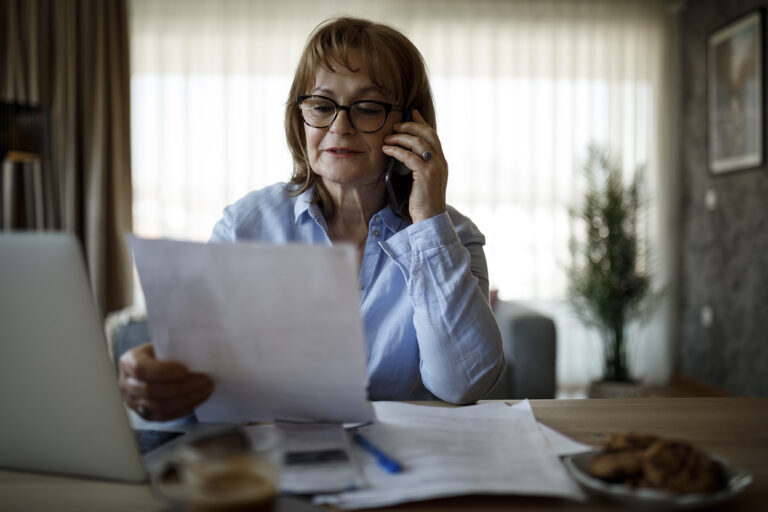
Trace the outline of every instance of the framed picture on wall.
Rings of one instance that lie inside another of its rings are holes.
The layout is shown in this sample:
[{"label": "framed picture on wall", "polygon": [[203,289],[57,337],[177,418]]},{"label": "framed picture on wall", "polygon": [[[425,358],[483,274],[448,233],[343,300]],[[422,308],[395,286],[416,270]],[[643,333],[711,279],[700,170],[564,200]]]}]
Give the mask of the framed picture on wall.
[{"label": "framed picture on wall", "polygon": [[728,24],[710,34],[708,38],[707,62],[709,168],[712,173],[719,174],[762,166],[764,158],[764,144],[763,125],[764,121],[763,32],[762,12],[757,10]]}]

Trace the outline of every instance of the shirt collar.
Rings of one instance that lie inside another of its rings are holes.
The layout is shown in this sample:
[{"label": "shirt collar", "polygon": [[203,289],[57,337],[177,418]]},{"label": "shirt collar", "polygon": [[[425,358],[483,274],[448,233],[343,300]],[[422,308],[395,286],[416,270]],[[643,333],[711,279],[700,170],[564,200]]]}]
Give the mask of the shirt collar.
[{"label": "shirt collar", "polygon": [[314,192],[314,187],[311,187],[296,197],[294,204],[294,220],[298,223],[303,214],[307,214],[316,221],[323,217],[317,204],[312,203],[312,200]]},{"label": "shirt collar", "polygon": [[404,218],[398,217],[392,209],[390,205],[386,205],[377,215],[381,217],[383,224],[393,233],[397,233],[407,225],[407,222]]}]

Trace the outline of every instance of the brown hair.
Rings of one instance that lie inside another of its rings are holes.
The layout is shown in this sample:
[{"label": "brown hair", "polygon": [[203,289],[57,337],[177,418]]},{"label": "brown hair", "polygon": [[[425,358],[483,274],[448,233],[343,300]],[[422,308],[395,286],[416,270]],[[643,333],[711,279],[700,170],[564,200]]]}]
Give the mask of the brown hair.
[{"label": "brown hair", "polygon": [[287,142],[294,162],[294,168],[290,183],[295,186],[290,195],[298,195],[314,186],[315,194],[313,201],[318,204],[327,221],[336,213],[329,195],[321,180],[310,168],[303,123],[295,100],[296,96],[308,93],[314,86],[317,72],[321,67],[331,72],[335,72],[334,66],[341,65],[355,73],[348,59],[352,50],[360,50],[374,84],[394,97],[396,103],[403,107],[411,106],[418,110],[431,126],[436,127],[434,106],[425,64],[422,55],[407,37],[392,27],[362,19],[346,17],[328,19],[317,26],[310,35],[297,67],[285,109],[285,129]]}]

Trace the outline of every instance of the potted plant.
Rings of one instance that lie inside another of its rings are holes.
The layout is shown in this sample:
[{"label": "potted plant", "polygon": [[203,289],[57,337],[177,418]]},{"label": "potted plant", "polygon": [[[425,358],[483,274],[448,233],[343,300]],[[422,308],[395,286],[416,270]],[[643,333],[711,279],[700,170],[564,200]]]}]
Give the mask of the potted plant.
[{"label": "potted plant", "polygon": [[569,272],[569,299],[582,320],[599,329],[604,341],[604,368],[602,384],[594,382],[590,389],[590,396],[605,394],[597,390],[606,388],[623,389],[617,393],[624,396],[638,396],[640,386],[635,386],[628,366],[626,348],[626,327],[628,322],[640,316],[642,303],[650,291],[651,278],[648,271],[647,248],[639,236],[638,223],[645,211],[645,203],[642,197],[642,168],[637,169],[631,181],[626,185],[618,158],[596,146],[590,146],[584,170],[586,188],[582,203],[571,213],[583,226],[583,238],[571,238],[572,263]]}]

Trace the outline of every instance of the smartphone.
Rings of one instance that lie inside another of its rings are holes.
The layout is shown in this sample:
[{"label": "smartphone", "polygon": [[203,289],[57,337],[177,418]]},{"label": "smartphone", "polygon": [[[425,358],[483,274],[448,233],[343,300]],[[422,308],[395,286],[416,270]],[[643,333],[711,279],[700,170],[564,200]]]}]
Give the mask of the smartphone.
[{"label": "smartphone", "polygon": [[[391,204],[393,209],[397,215],[401,216],[405,213],[403,209],[407,204],[410,194],[413,182],[413,178],[412,171],[403,163],[393,157],[389,157],[390,159],[385,174],[385,180]],[[405,109],[402,122],[407,122],[411,120],[413,108],[414,107],[410,106]]]}]

